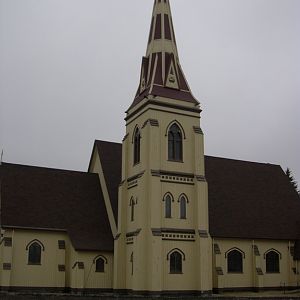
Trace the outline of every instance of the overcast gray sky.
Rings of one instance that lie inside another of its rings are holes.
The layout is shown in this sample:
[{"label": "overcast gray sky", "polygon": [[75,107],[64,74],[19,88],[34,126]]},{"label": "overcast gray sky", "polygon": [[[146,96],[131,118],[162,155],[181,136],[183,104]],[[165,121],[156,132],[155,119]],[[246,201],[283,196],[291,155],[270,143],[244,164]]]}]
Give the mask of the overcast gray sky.
[{"label": "overcast gray sky", "polygon": [[[9,162],[79,170],[87,169],[94,139],[99,139],[120,142],[125,132],[124,113],[131,103],[138,84],[141,59],[145,53],[152,10],[153,0],[0,0],[0,148],[4,148],[4,161]],[[171,0],[175,28],[181,64],[194,94],[200,102],[203,110],[201,124],[205,134],[205,151],[208,155],[279,164],[284,168],[290,167],[300,182],[300,165],[299,161],[300,145],[300,0]]]}]

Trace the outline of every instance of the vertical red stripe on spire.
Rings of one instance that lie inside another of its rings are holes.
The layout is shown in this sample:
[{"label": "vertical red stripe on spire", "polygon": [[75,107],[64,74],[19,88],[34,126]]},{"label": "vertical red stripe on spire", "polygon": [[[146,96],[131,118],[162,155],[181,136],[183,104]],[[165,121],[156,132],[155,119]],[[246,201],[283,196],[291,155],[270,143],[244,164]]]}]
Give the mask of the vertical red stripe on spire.
[{"label": "vertical red stripe on spire", "polygon": [[162,23],[161,20],[161,14],[158,14],[156,18],[155,32],[154,39],[160,39],[162,38],[161,23]]},{"label": "vertical red stripe on spire", "polygon": [[151,42],[153,33],[154,19],[154,17],[152,17],[152,19],[151,24],[149,37],[148,44]]},{"label": "vertical red stripe on spire", "polygon": [[167,14],[164,14],[164,19],[165,35],[165,39],[172,40],[171,33],[170,23],[169,22],[169,18]]}]

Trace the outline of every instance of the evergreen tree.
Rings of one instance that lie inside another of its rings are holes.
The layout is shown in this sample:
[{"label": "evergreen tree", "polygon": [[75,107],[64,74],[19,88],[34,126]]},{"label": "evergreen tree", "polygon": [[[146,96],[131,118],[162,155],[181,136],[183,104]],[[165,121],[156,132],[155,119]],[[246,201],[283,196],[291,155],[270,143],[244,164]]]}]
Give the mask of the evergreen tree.
[{"label": "evergreen tree", "polygon": [[300,195],[300,190],[298,190],[298,185],[294,178],[290,169],[288,168],[287,167],[286,174],[287,176],[292,185],[297,193]]}]

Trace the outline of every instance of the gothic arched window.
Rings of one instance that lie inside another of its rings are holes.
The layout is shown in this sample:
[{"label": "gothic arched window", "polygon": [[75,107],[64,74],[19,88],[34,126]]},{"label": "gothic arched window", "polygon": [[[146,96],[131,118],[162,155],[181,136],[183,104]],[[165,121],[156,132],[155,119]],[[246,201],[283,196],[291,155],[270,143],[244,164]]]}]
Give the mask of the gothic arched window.
[{"label": "gothic arched window", "polygon": [[100,272],[103,273],[104,271],[105,262],[103,258],[101,257],[100,257],[96,259],[95,263],[96,267],[95,270],[96,272]]},{"label": "gothic arched window", "polygon": [[182,256],[180,252],[176,251],[175,251],[170,254],[170,273],[173,274],[178,274],[182,273]]},{"label": "gothic arched window", "polygon": [[134,255],[132,251],[130,258],[131,268],[131,275],[133,275],[134,269]]},{"label": "gothic arched window", "polygon": [[32,264],[36,265],[41,264],[41,253],[42,249],[41,245],[37,242],[33,242],[28,248],[28,264]]},{"label": "gothic arched window", "polygon": [[181,161],[183,160],[182,141],[182,134],[181,130],[177,124],[173,124],[170,128],[168,134],[168,159],[170,160],[177,161]]},{"label": "gothic arched window", "polygon": [[167,194],[164,199],[165,203],[165,218],[171,218],[172,216],[172,198],[170,194]]},{"label": "gothic arched window", "polygon": [[134,134],[134,164],[138,164],[140,161],[140,139],[141,141],[140,131],[137,127]]},{"label": "gothic arched window", "polygon": [[185,196],[183,195],[181,196],[180,197],[180,219],[186,219],[187,204],[187,200]]},{"label": "gothic arched window", "polygon": [[278,253],[274,251],[270,251],[265,255],[266,263],[266,273],[278,273],[280,272],[279,261],[280,261],[280,257]]},{"label": "gothic arched window", "polygon": [[231,250],[227,255],[227,261],[228,273],[242,273],[243,271],[243,255],[240,251],[236,250]]},{"label": "gothic arched window", "polygon": [[133,196],[130,200],[130,218],[132,223],[134,221],[134,217],[135,205],[136,204],[133,198]]}]

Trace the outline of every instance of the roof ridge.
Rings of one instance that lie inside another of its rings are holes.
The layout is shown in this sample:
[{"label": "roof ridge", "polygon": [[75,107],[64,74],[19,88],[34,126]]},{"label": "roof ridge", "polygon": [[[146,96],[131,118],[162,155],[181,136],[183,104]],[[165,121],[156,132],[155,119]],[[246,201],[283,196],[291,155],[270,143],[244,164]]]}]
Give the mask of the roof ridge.
[{"label": "roof ridge", "polygon": [[97,142],[106,143],[113,144],[122,145],[122,143],[118,142],[114,142],[110,141],[100,140],[96,139],[95,142],[96,144]]},{"label": "roof ridge", "polygon": [[52,167],[48,167],[33,165],[24,164],[16,163],[2,162],[2,166],[13,166],[18,167],[31,168],[43,170],[53,171],[66,172],[70,173],[85,174],[92,174],[84,171],[72,170],[56,168]]},{"label": "roof ridge", "polygon": [[239,162],[255,164],[265,165],[272,166],[276,166],[281,168],[282,167],[278,164],[264,162],[250,161],[251,160],[238,159],[222,157],[207,155],[204,156],[208,158],[213,158],[218,159],[234,161]]}]

